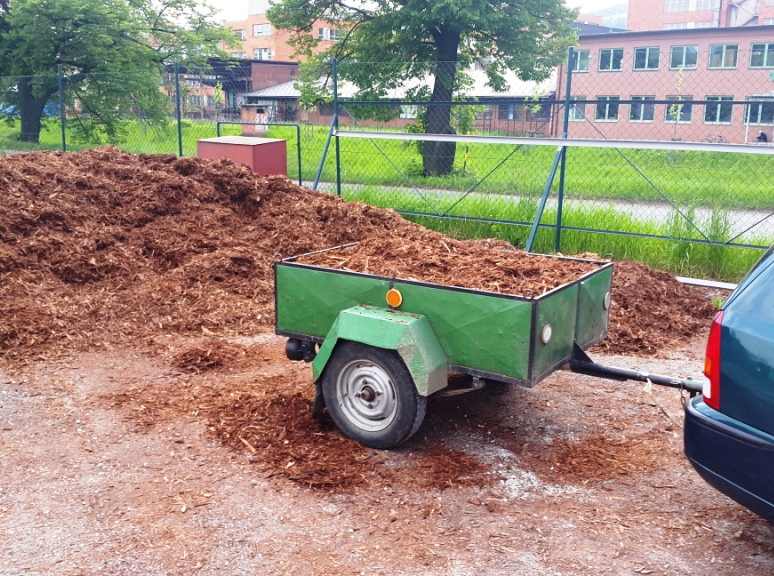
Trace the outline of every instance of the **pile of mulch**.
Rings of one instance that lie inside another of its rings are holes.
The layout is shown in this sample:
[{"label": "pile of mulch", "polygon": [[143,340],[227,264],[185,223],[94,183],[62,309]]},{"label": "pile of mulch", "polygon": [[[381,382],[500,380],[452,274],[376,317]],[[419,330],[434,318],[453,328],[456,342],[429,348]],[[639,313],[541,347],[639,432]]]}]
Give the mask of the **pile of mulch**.
[{"label": "pile of mulch", "polygon": [[[71,349],[92,349],[117,344],[152,345],[157,337],[172,334],[224,337],[263,333],[273,325],[273,262],[277,259],[354,242],[381,247],[381,253],[420,256],[412,264],[418,275],[445,270],[459,286],[485,278],[489,288],[507,286],[515,277],[532,283],[518,290],[539,293],[547,288],[544,266],[507,264],[496,277],[492,259],[504,259],[498,251],[508,245],[499,241],[456,241],[402,219],[397,213],[343,200],[298,186],[283,177],[263,178],[228,160],[206,160],[165,155],[133,155],[108,147],[71,154],[44,152],[0,157],[0,357],[25,360],[52,356]],[[638,264],[622,262],[615,265],[610,335],[604,345],[614,353],[647,353],[670,346],[707,327],[713,310],[703,293],[676,282],[673,277]],[[196,372],[210,362],[206,354],[179,359]],[[370,257],[366,270],[378,270],[376,256]],[[428,249],[448,256],[430,259]]]},{"label": "pile of mulch", "polygon": [[398,237],[386,238],[370,237],[354,246],[307,255],[297,259],[300,263],[330,268],[342,269],[392,278],[398,278],[507,294],[535,297],[580,277],[599,268],[599,264],[582,260],[560,259],[515,250],[510,245],[508,250],[496,249],[491,241],[459,241],[448,238],[438,238],[422,243],[409,243]]}]

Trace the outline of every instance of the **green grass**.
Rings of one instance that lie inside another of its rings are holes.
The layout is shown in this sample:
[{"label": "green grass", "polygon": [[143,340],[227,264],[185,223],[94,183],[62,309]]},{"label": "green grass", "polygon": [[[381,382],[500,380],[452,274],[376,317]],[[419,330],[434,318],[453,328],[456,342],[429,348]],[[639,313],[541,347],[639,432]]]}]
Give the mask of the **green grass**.
[{"label": "green grass", "polygon": [[[665,150],[628,150],[573,148],[568,151],[565,190],[567,195],[582,198],[600,198],[646,202],[662,201],[665,196],[675,203],[734,208],[774,209],[774,156],[704,152],[683,152],[675,154]],[[401,186],[411,184],[417,187],[466,190],[476,186],[477,192],[533,195],[543,190],[556,150],[555,146],[533,146],[516,148],[512,145],[494,144],[458,144],[454,173],[444,177],[423,177],[420,157],[414,144],[407,141],[340,138],[342,181],[351,184]],[[317,127],[312,134],[303,138],[304,172],[311,175],[316,172],[327,132],[326,127]],[[321,178],[325,181],[333,181],[337,175],[332,145]]]}]

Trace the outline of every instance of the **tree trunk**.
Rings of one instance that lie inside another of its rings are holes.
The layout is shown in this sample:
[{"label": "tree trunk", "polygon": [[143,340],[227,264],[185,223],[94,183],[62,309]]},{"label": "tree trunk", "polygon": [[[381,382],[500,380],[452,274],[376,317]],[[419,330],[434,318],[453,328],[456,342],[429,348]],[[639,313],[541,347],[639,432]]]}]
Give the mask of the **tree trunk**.
[{"label": "tree trunk", "polygon": [[[426,134],[456,134],[451,124],[451,105],[456,77],[457,67],[457,54],[460,38],[459,32],[441,28],[435,38],[438,49],[438,62],[436,70],[432,96],[427,111],[427,123]],[[423,166],[425,176],[437,176],[450,174],[453,168],[456,150],[456,142],[425,141],[422,146]],[[445,102],[434,106],[432,102]]]},{"label": "tree trunk", "polygon": [[33,90],[33,77],[23,77],[17,85],[18,93],[18,106],[20,115],[21,123],[20,141],[38,143],[40,139],[40,134],[42,126],[41,120],[47,101],[56,91],[56,89],[47,89],[44,95],[36,96]]}]

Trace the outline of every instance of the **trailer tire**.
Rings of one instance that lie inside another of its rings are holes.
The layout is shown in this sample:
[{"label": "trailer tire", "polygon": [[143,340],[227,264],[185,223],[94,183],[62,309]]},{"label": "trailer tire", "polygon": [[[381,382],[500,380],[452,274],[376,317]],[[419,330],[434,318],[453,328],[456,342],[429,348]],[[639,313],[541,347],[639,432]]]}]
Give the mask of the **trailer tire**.
[{"label": "trailer tire", "polygon": [[375,347],[352,341],[339,341],[322,375],[322,388],[325,401],[332,419],[346,435],[364,445],[377,449],[385,449],[396,446],[409,439],[420,427],[426,412],[427,398],[419,395],[410,373],[396,351]]}]

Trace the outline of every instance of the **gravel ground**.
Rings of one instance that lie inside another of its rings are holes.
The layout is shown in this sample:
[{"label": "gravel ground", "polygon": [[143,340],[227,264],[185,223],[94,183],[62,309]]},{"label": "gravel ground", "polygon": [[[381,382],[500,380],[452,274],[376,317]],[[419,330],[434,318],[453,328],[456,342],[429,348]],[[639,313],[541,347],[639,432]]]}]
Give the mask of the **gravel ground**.
[{"label": "gravel ground", "polygon": [[[758,575],[774,572],[774,532],[771,526],[708,487],[682,457],[680,394],[672,389],[646,390],[642,384],[612,382],[559,371],[532,389],[492,385],[479,392],[431,400],[426,421],[417,436],[398,450],[371,453],[380,465],[364,469],[362,484],[316,489],[260,464],[247,446],[236,447],[216,434],[218,415],[179,401],[190,387],[233,397],[266,384],[312,396],[310,366],[285,360],[282,339],[267,333],[249,346],[252,362],[222,366],[216,371],[191,375],[177,369],[173,360],[195,342],[169,338],[166,353],[152,356],[128,348],[77,354],[57,360],[39,360],[0,374],[0,575],[227,574],[483,575],[710,574]],[[701,339],[658,360],[595,354],[598,362],[686,377],[698,377],[701,366]],[[444,468],[432,464],[441,453],[468,460],[467,473],[448,480]],[[320,436],[338,436],[337,430],[321,427]]]}]

